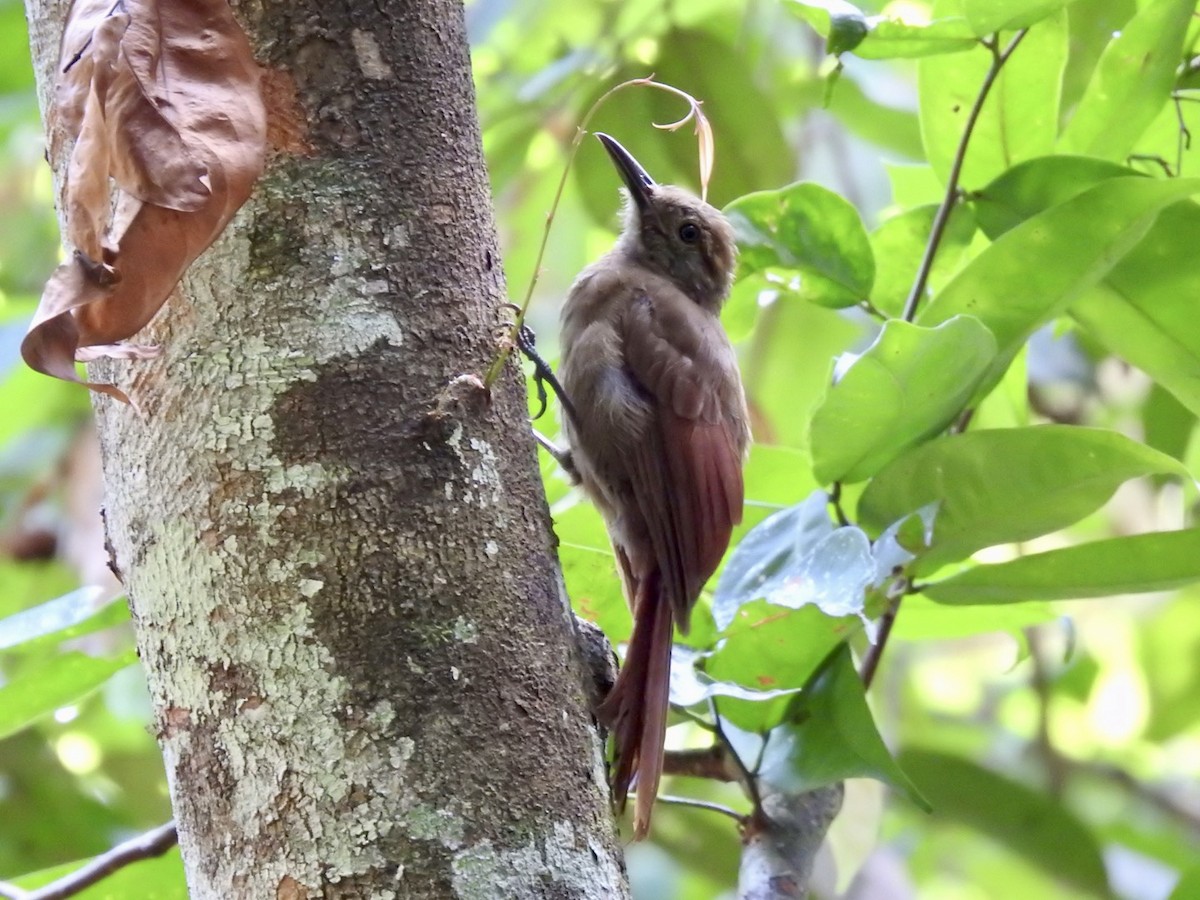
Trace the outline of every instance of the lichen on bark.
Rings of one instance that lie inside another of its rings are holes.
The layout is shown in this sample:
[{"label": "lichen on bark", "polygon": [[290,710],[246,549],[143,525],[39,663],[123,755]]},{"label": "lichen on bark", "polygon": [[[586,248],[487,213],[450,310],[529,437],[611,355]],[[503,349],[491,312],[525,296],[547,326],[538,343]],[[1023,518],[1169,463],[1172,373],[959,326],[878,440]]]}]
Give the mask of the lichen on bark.
[{"label": "lichen on bark", "polygon": [[[107,524],[115,559],[129,589],[193,896],[620,897],[627,891],[607,802],[600,747],[590,719],[515,364],[487,397],[472,377],[491,361],[504,293],[474,110],[461,7],[450,0],[384,4],[248,1],[234,4],[268,73],[273,157],[251,200],[138,340],[162,344],[161,359],[101,364],[100,377],[112,377],[140,401],[141,414],[103,398],[96,403],[105,462]],[[29,0],[37,35],[57,7]],[[36,50],[44,77],[58,50],[44,41]]]}]

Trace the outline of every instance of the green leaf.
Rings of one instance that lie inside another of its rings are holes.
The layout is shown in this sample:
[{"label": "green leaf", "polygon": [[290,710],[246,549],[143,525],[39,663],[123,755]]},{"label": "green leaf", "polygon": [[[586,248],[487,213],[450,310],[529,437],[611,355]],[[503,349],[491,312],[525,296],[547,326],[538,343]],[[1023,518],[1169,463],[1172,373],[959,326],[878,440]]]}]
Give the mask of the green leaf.
[{"label": "green leaf", "polygon": [[1193,900],[1200,895],[1200,865],[1196,865],[1183,872],[1168,900]]},{"label": "green leaf", "polygon": [[898,763],[929,799],[937,816],[944,819],[957,820],[991,837],[1055,877],[1075,886],[1105,897],[1110,895],[1105,868],[1096,839],[1073,813],[1048,794],[1036,791],[958,756],[933,750],[910,747],[899,753]]},{"label": "green leaf", "polygon": [[1068,7],[1070,54],[1063,78],[1062,110],[1074,111],[1085,91],[1098,61],[1115,33],[1119,33],[1137,11],[1137,0],[1076,0]]},{"label": "green leaf", "polygon": [[835,531],[827,507],[827,494],[822,490],[816,490],[801,503],[773,514],[743,537],[734,548],[722,570],[714,594],[712,612],[717,628],[722,631],[731,624],[741,606],[783,590],[789,583],[799,577],[798,572],[812,559],[816,548]]},{"label": "green leaf", "polygon": [[[862,335],[862,326],[832,310],[801,302],[785,294],[760,312],[750,349],[741,360],[744,385],[750,406],[754,410],[756,439],[802,450],[807,457],[808,418],[824,394],[830,377],[830,360],[851,346]],[[810,481],[809,466],[795,470],[802,482]],[[803,340],[804,353],[795,352]]]},{"label": "green leaf", "polygon": [[1070,4],[1073,0],[965,0],[964,9],[967,19],[975,33],[979,35],[986,35],[1003,30],[1013,30],[1030,26],[1044,19]]},{"label": "green leaf", "polygon": [[1056,155],[1027,160],[1007,170],[972,196],[971,203],[979,226],[993,241],[1027,219],[1047,209],[1067,201],[1106,179],[1140,174],[1125,166],[1091,157]]},{"label": "green leaf", "polygon": [[998,632],[1017,634],[1029,627],[1051,621],[1058,617],[1056,610],[1048,603],[1033,601],[1017,604],[994,606],[958,606],[951,608],[938,604],[919,593],[903,599],[903,613],[896,618],[892,637],[905,641],[920,641],[927,640],[946,641]]},{"label": "green leaf", "polygon": [[1113,266],[1147,234],[1161,210],[1200,189],[1200,179],[1153,180],[1139,177],[1111,178],[1007,231],[957,275],[918,315],[918,324],[935,325],[961,313],[978,317],[996,337],[1000,354],[984,384],[989,388],[1001,378],[1005,367],[1031,334],[1109,273]]},{"label": "green leaf", "polygon": [[1159,472],[1188,476],[1181,463],[1113,431],[1071,426],[1047,425],[1025,428],[1001,429],[961,434],[918,447],[895,460],[869,483],[859,501],[858,512],[862,524],[880,529],[936,500],[941,504],[934,522],[932,544],[918,564],[927,573],[943,563],[960,560],[985,547],[1028,539],[1066,527],[1099,508],[1126,479]]},{"label": "green leaf", "polygon": [[1164,210],[1150,233],[1112,269],[1102,286],[1087,293],[1070,308],[1071,315],[1108,349],[1147,372],[1195,414],[1200,414],[1200,330],[1195,327],[1195,299],[1200,288],[1200,269],[1195,265],[1196,243],[1200,238],[1200,205],[1183,201]]},{"label": "green leaf", "polygon": [[128,609],[122,605],[115,605],[114,601],[124,596],[121,592],[108,590],[95,586],[88,586],[32,608],[21,611],[0,621],[0,651],[16,647],[23,650],[32,642],[44,647],[46,638],[55,643],[109,626],[128,619]]},{"label": "green leaf", "polygon": [[[1061,76],[1067,57],[1067,26],[1065,13],[1059,12],[1030,30],[999,72],[977,120],[962,167],[960,184],[969,189],[980,185],[1020,161],[1053,152],[1058,129]],[[958,150],[965,126],[993,59],[992,53],[979,46],[973,52],[925,58],[918,62],[919,115],[927,159],[945,185]],[[944,5],[934,4],[935,14]]]},{"label": "green leaf", "polygon": [[52,657],[22,669],[18,675],[0,688],[0,738],[6,737],[28,726],[40,718],[65,705],[78,701],[92,692],[119,670],[136,661],[136,655],[132,650],[110,658],[89,656],[76,651]]},{"label": "green leaf", "polygon": [[921,591],[937,602],[949,604],[988,604],[1021,602],[1031,600],[1062,600],[1171,590],[1200,580],[1200,528],[1102,540],[1020,557],[1009,562],[975,567],[947,579],[923,585]]},{"label": "green leaf", "polygon": [[[928,805],[889,752],[878,732],[866,700],[864,688],[847,645],[843,642],[823,660],[802,693],[791,699],[787,722],[771,731],[762,750],[761,778],[770,786],[785,793],[800,793],[855,777],[871,777],[893,786],[925,809]],[[756,759],[762,740],[753,735],[737,734],[734,743],[741,757],[747,759]]]},{"label": "green leaf", "polygon": [[624,597],[604,524],[599,514],[591,504],[577,497],[553,511],[555,533],[559,541],[559,558],[568,595],[576,612],[582,617],[598,625],[613,644],[628,640],[632,630],[632,619]]},{"label": "green leaf", "polygon": [[800,278],[792,290],[801,298],[829,307],[842,307],[854,305],[869,296],[874,276],[874,263],[868,238],[857,210],[836,193],[813,183],[797,183],[776,191],[764,191],[740,197],[724,209],[736,232],[741,252],[739,271],[740,276],[769,269],[782,269],[797,272]]},{"label": "green leaf", "polygon": [[680,645],[673,645],[669,691],[671,705],[681,707],[695,706],[714,697],[728,697],[758,703],[771,701],[794,694],[800,688],[789,690],[755,690],[730,682],[718,681],[696,667],[708,654]]},{"label": "green leaf", "polygon": [[834,54],[850,50],[864,59],[909,58],[938,54],[959,52],[977,45],[977,36],[963,16],[951,16],[921,24],[906,21],[898,17],[878,16],[867,17],[862,11],[841,0],[789,0],[786,6],[791,12],[809,24],[827,40],[827,52]]},{"label": "green leaf", "polygon": [[[938,208],[938,204],[924,204],[904,211],[884,221],[870,236],[876,267],[876,273],[870,301],[876,308],[892,317],[900,317],[918,270]],[[958,205],[952,210],[943,233],[929,278],[930,289],[935,292],[942,287],[964,259],[976,231],[976,223],[969,206]]]},{"label": "green leaf", "polygon": [[[1193,263],[1194,249],[1200,241],[1200,205],[1185,200],[1164,208],[1146,235],[1116,263],[1100,285],[1085,292],[1070,308],[1071,315],[1108,349],[1146,371],[1194,413],[1200,413],[1200,333],[1192,325],[1192,299],[1200,290],[1200,272]],[[1077,157],[1051,157],[1031,161],[1010,170],[981,191],[975,205],[980,224],[993,239],[1050,205],[1076,197],[1098,183],[1130,174],[1131,170],[1106,161]]]},{"label": "green leaf", "polygon": [[875,341],[831,388],[811,420],[811,442],[815,477],[821,484],[835,481],[856,482],[868,478],[910,446],[945,429],[966,405],[996,355],[996,342],[985,326],[972,317],[959,315],[930,330],[899,320],[888,321]]},{"label": "green leaf", "polygon": [[[716,649],[704,662],[704,670],[711,679],[762,691],[787,691],[802,688],[832,649],[863,626],[857,616],[829,617],[813,604],[796,609],[787,609],[759,600],[740,607],[732,624],[724,630]],[[725,698],[720,705],[722,715],[740,728],[756,732],[765,731],[784,721],[790,698],[781,697],[767,702],[749,702],[735,698]]]},{"label": "green leaf", "polygon": [[1123,160],[1169,98],[1175,78],[1175,71],[1184,55],[1183,46],[1190,18],[1195,7],[1195,0],[1154,0],[1133,17],[1111,41],[1102,55],[1084,94],[1062,135],[1059,145],[1061,152],[1090,155],[1116,161]]},{"label": "green leaf", "polygon": [[1146,741],[1164,742],[1193,730],[1200,715],[1200,618],[1196,614],[1200,591],[1195,588],[1181,592],[1165,604],[1154,610],[1140,622],[1136,634],[1139,659],[1150,701],[1150,715],[1143,736]]}]

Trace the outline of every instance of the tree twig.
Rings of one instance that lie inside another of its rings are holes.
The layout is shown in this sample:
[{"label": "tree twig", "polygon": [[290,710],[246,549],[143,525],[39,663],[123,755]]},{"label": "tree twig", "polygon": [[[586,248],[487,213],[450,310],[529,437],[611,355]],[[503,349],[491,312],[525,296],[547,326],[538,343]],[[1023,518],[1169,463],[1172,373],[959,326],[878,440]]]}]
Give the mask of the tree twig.
[{"label": "tree twig", "polygon": [[864,661],[861,676],[865,689],[870,687],[875,677],[881,659],[897,616],[902,598],[907,594],[915,592],[910,581],[906,579],[902,589],[898,591],[888,599],[888,604],[880,620],[878,633],[875,641],[870,648]]},{"label": "tree twig", "polygon": [[958,198],[958,185],[971,136],[987,97],[1003,66],[1028,32],[1028,28],[1017,31],[1003,51],[998,51],[995,36],[983,43],[991,51],[993,59],[973,106],[968,115],[950,170],[945,194],[935,216],[930,235],[915,279],[903,311],[903,321],[912,322],[927,284],[935,256],[943,236],[951,213]]},{"label": "tree twig", "polygon": [[660,793],[657,797],[658,802],[670,804],[697,808],[719,813],[735,819],[740,824],[746,823],[748,817],[726,806],[713,802],[673,795],[668,795]]},{"label": "tree twig", "polygon": [[664,752],[663,773],[676,776],[704,778],[727,783],[738,782],[742,774],[732,765],[725,744],[716,743],[705,748],[678,750]]},{"label": "tree twig", "polygon": [[0,883],[0,895],[11,900],[60,900],[77,894],[126,866],[136,862],[160,856],[176,845],[179,838],[174,820],[124,842],[95,858],[77,870],[55,881],[34,890],[26,890],[7,883]]},{"label": "tree twig", "polygon": [[1054,746],[1051,734],[1051,711],[1053,692],[1050,673],[1042,643],[1042,633],[1038,627],[1029,627],[1025,632],[1029,648],[1032,666],[1030,686],[1038,700],[1038,720],[1036,736],[1036,746],[1046,772],[1048,792],[1054,798],[1061,799],[1066,786],[1068,775],[1068,763]]},{"label": "tree twig", "polygon": [[755,774],[748,769],[745,763],[740,757],[728,736],[724,732],[716,702],[715,697],[709,697],[709,703],[711,712],[713,717],[714,733],[718,742],[724,746],[739,775],[741,783],[752,801],[755,815],[761,814],[761,798]]},{"label": "tree twig", "polygon": [[840,526],[845,527],[851,524],[841,504],[842,486],[841,481],[835,481],[827,493],[827,502],[832,508],[836,518]]}]

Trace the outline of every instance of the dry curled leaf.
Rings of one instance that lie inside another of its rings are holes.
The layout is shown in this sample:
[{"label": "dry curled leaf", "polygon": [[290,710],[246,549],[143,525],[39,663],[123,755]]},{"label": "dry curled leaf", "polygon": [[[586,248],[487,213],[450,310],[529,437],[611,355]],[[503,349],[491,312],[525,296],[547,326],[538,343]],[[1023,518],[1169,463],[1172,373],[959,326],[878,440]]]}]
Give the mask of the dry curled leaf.
[{"label": "dry curled leaf", "polygon": [[[152,319],[193,260],[209,246],[248,197],[264,163],[266,119],[260,91],[260,70],[225,0],[127,0],[116,6],[109,0],[76,0],[65,30],[52,124],[52,156],[64,140],[73,142],[65,193],[66,233],[76,252],[49,279],[21,352],[34,370],[76,382],[75,360],[103,357],[148,358],[153,349],[120,344]],[[124,394],[112,385],[87,385],[124,400]]]}]

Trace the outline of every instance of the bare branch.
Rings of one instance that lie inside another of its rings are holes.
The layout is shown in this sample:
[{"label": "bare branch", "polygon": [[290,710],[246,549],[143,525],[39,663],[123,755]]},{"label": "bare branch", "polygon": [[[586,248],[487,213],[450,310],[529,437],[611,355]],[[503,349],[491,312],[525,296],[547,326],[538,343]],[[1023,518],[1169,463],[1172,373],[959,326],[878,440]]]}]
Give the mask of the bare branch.
[{"label": "bare branch", "polygon": [[0,895],[11,900],[60,900],[77,894],[132,863],[160,856],[177,844],[178,837],[174,820],[122,843],[94,859],[79,869],[51,883],[34,890],[24,890],[8,883],[0,883]]},{"label": "bare branch", "polygon": [[676,776],[704,778],[729,783],[741,780],[741,774],[732,763],[725,745],[717,742],[708,748],[668,751],[664,754],[663,773]]}]

